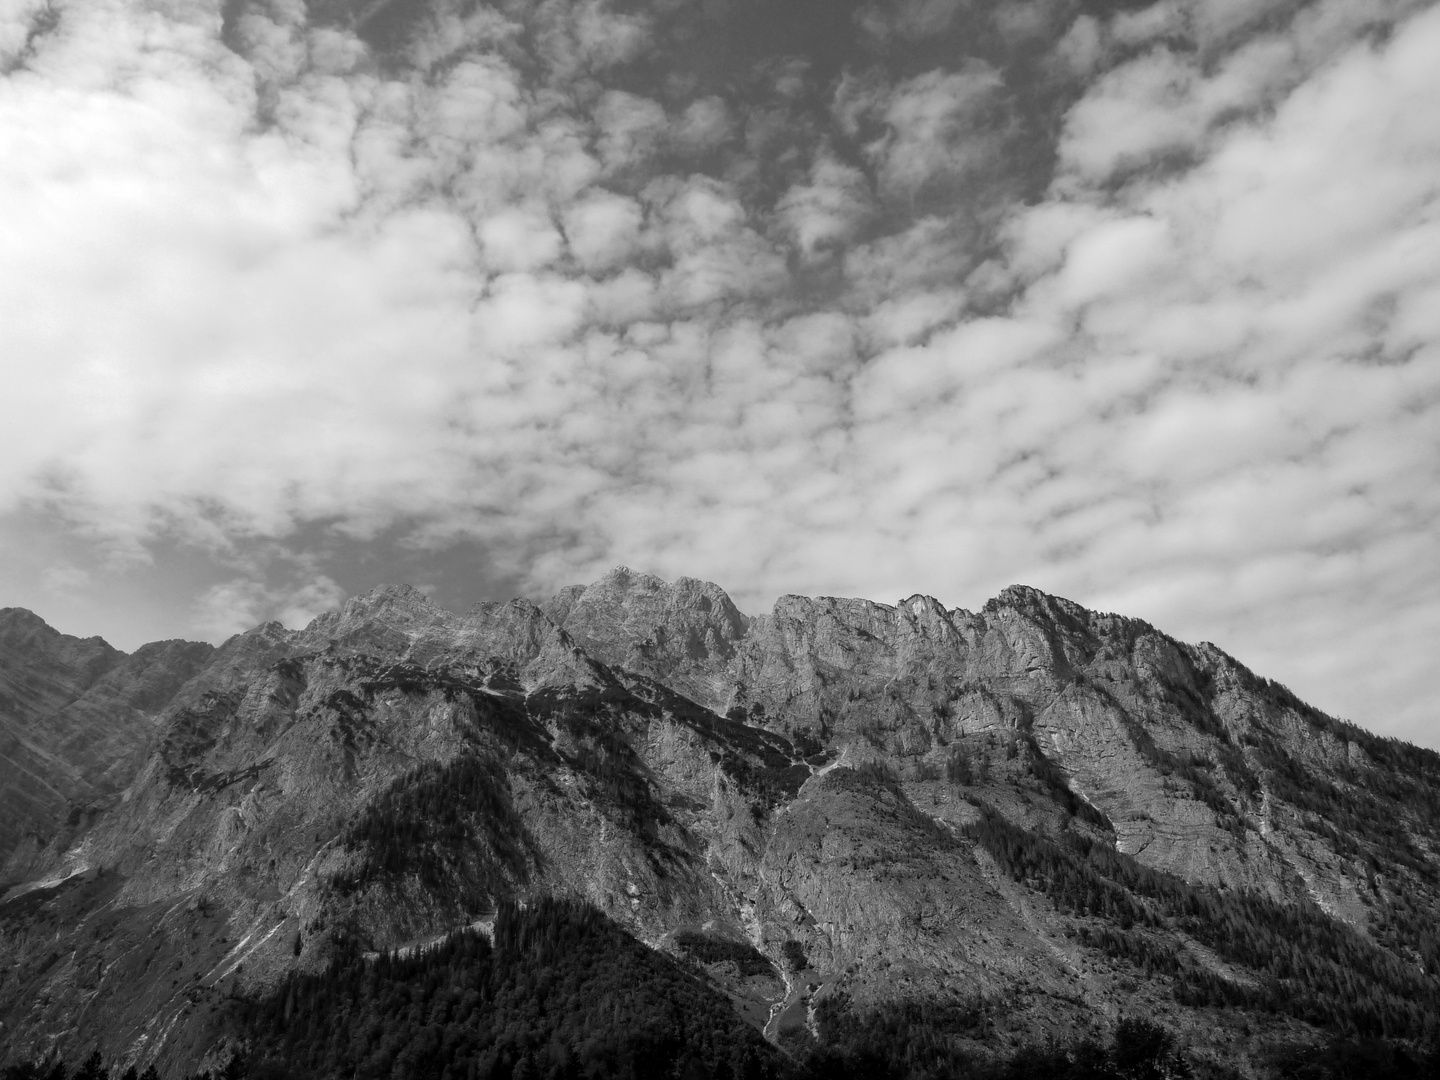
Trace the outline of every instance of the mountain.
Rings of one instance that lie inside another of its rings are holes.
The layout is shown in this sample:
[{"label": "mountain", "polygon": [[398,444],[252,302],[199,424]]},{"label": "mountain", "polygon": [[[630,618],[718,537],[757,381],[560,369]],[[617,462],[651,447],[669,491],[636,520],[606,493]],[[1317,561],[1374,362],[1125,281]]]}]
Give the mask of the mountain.
[{"label": "mountain", "polygon": [[159,712],[180,687],[201,670],[213,649],[207,644],[171,641],[148,644],[129,657],[96,637],[80,639],[61,634],[24,609],[0,608],[0,864],[10,857],[17,847],[52,829],[58,814],[115,793],[127,786],[141,763],[135,756],[153,732]]},{"label": "mountain", "polygon": [[0,1055],[157,1067],[167,1077],[246,1059],[257,1077],[287,1061],[301,1075],[650,1075],[774,1075],[822,1065],[836,1075],[942,1075],[1039,1046],[1105,1046],[1159,1031],[1202,1073],[1251,1076],[1329,1039],[1379,1039],[1403,1050],[1433,1040],[1440,1017],[1440,756],[1334,720],[1210,645],[1184,645],[1140,621],[1095,612],[1027,587],[1011,587],[973,613],[916,595],[891,606],[858,599],[782,597],[767,616],[746,617],[716,585],[683,578],[672,583],[622,568],[542,602],[485,603],[457,616],[406,586],[379,588],[296,632],[267,623],[216,648],[165,642],[124,657],[99,641],[67,638],[15,608],[0,614],[0,713],[8,816],[36,836],[10,851],[0,905]]}]

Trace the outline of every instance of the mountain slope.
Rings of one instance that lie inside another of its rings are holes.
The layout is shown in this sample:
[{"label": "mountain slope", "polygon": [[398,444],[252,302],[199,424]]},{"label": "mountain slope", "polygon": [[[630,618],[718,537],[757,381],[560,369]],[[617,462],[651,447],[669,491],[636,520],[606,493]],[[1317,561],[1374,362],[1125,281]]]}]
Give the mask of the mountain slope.
[{"label": "mountain slope", "polygon": [[684,578],[672,584],[623,569],[547,601],[486,604],[456,616],[407,587],[383,587],[294,633],[272,623],[226,642],[184,686],[170,689],[146,758],[120,800],[60,830],[0,901],[0,1021],[11,1053],[88,1052],[174,1071],[222,1061],[246,1042],[232,1002],[262,1000],[296,974],[408,949],[491,919],[498,906],[558,896],[582,900],[699,973],[776,1044],[794,1055],[894,1014],[948,1017],[926,1037],[984,1052],[1020,1039],[1101,1035],[1120,1014],[1141,1009],[1182,1033],[1203,1060],[1244,1062],[1278,1039],[1314,1040],[1324,1031],[1424,1039],[1440,1011],[1436,844],[1440,842],[1440,757],[1328,719],[1211,646],[1184,646],[1139,621],[1095,613],[1031,589],[1012,587],[974,614],[916,596],[897,604],[784,596],[768,616],[743,617],[718,587]]},{"label": "mountain slope", "polygon": [[177,641],[151,643],[129,657],[98,638],[79,639],[57,632],[27,610],[0,608],[0,867],[26,839],[50,835],[69,804],[83,804],[126,787],[139,764],[133,757],[152,733],[156,716],[182,684],[198,671],[212,651],[209,645]]}]

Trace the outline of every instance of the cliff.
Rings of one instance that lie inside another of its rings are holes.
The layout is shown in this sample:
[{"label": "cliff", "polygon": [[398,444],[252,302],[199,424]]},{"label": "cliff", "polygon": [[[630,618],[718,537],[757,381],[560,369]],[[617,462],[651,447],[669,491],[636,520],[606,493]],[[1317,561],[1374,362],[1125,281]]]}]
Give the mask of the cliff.
[{"label": "cliff", "polygon": [[0,608],[0,866],[25,844],[32,849],[40,837],[51,835],[63,815],[121,790],[130,782],[141,762],[136,756],[153,732],[158,715],[181,685],[199,671],[212,652],[210,645],[178,641],[152,643],[128,656],[98,638],[79,639],[59,633],[26,610]]},{"label": "cliff", "polygon": [[[43,845],[15,860],[0,907],[0,1019],[11,1053],[87,1054],[174,1071],[220,1062],[242,1044],[225,1003],[268,993],[294,971],[320,971],[341,955],[394,953],[492,918],[497,905],[559,895],[587,900],[649,945],[694,966],[776,1044],[797,1055],[826,1040],[825,1016],[863,1017],[921,1002],[983,1009],[985,1025],[950,1035],[983,1041],[1099,1033],[1126,1011],[1160,1017],[1215,1062],[1243,1062],[1269,1039],[1352,1029],[1418,1037],[1436,1007],[1440,758],[1327,717],[1211,646],[1181,644],[1148,625],[1014,586],[974,613],[915,596],[898,603],[784,596],[767,616],[743,616],[719,587],[685,578],[671,584],[623,569],[539,603],[484,604],[457,616],[408,587],[382,587],[297,632],[266,624],[215,649],[164,642],[124,658],[99,642],[62,638],[27,613],[6,612],[4,729],[37,756],[13,804],[51,828]],[[64,798],[91,809],[57,816]],[[116,748],[95,752],[96,731]]]}]

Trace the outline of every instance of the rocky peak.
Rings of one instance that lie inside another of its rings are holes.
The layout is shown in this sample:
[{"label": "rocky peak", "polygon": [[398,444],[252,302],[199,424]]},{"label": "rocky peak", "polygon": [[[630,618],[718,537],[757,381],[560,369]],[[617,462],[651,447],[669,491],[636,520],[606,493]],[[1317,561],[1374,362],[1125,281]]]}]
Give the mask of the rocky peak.
[{"label": "rocky peak", "polygon": [[349,599],[342,610],[342,617],[361,617],[397,623],[408,623],[416,621],[429,621],[442,611],[424,592],[406,583],[380,585],[366,593]]},{"label": "rocky peak", "polygon": [[[899,609],[905,616],[917,623],[931,623],[940,622],[949,623],[951,614],[940,601],[927,595],[913,594],[900,602]],[[957,608],[957,613],[962,615],[968,614]]]},{"label": "rocky peak", "polygon": [[1019,584],[1004,587],[999,594],[984,605],[986,610],[1008,607],[1022,611],[1052,618],[1058,617],[1083,620],[1092,614],[1080,605],[1031,586]]},{"label": "rocky peak", "polygon": [[216,650],[210,643],[170,639],[141,645],[138,649],[98,681],[91,694],[122,692],[131,706],[154,715],[167,706],[180,686],[208,663]]},{"label": "rocky peak", "polygon": [[392,651],[436,628],[453,624],[455,616],[437,605],[421,591],[407,584],[380,586],[362,595],[348,599],[340,611],[324,613],[311,622],[303,631],[304,639],[316,648],[333,641],[341,647],[364,651]]},{"label": "rocky peak", "polygon": [[84,787],[81,765],[61,752],[61,747],[76,732],[53,720],[126,656],[98,638],[81,639],[60,633],[32,612],[22,608],[0,608],[0,864],[5,860],[27,834],[48,829],[71,795]]},{"label": "rocky peak", "polygon": [[474,606],[461,620],[455,640],[456,648],[475,659],[496,661],[513,668],[521,684],[528,690],[543,685],[593,687],[612,684],[614,678],[588,654],[538,605],[527,599],[520,598],[506,602],[483,602]]},{"label": "rocky peak", "polygon": [[1011,585],[983,606],[982,616],[997,621],[997,625],[1027,624],[1033,629],[1027,632],[1033,641],[1040,635],[1053,655],[1052,662],[1071,669],[1067,675],[1090,664],[1099,654],[1128,655],[1141,643],[1168,650],[1178,644],[1143,620],[1090,610],[1070,600],[1049,594],[1029,586]]},{"label": "rocky peak", "polygon": [[605,663],[659,680],[702,703],[713,704],[725,697],[724,671],[751,624],[723,590],[714,584],[683,576],[672,583],[620,566],[590,586],[566,588],[540,606],[586,652]]},{"label": "rocky peak", "polygon": [[98,637],[78,638],[61,633],[24,608],[0,609],[0,865],[22,848],[33,849],[49,835],[69,804],[87,802],[125,787],[140,764],[135,757],[153,733],[155,717],[215,651],[209,644],[175,641],[150,643],[128,656]]},{"label": "rocky peak", "polygon": [[[97,636],[82,639],[59,632],[34,613],[22,608],[0,608],[0,681],[0,702],[12,695],[18,695],[13,702],[5,702],[8,708],[44,707],[39,698],[29,707],[24,700],[31,692],[44,694],[47,701],[50,695],[64,695],[89,685],[126,655]],[[27,691],[26,682],[32,677],[45,683],[35,682]]]}]

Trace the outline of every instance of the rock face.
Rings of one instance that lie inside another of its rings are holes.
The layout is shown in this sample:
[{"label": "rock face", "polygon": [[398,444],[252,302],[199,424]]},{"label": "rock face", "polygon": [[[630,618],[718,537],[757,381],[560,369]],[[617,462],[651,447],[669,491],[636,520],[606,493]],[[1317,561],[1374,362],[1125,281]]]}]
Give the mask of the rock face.
[{"label": "rock face", "polygon": [[0,922],[0,1017],[9,1049],[189,1069],[232,1050],[221,1004],[232,995],[261,993],[292,969],[318,969],[338,950],[395,951],[486,918],[498,902],[558,893],[586,898],[652,946],[694,959],[773,1040],[793,1049],[823,1037],[821,1014],[929,1002],[983,1004],[989,1031],[1083,1033],[1142,1003],[1219,1059],[1243,1058],[1249,1032],[1310,1021],[1275,993],[1337,1009],[1323,969],[1307,984],[1271,963],[1286,930],[1346,958],[1362,995],[1395,1024],[1436,1002],[1437,845],[1440,841],[1440,756],[1372,736],[1315,711],[1213,647],[1182,645],[1147,625],[1014,586],[973,614],[918,596],[897,603],[786,596],[764,617],[743,616],[718,586],[685,578],[671,584],[623,569],[538,604],[520,600],[450,614],[409,587],[383,587],[296,632],[269,623],[214,649],[168,641],[123,656],[99,641],[60,636],[25,611],[0,614],[5,808],[45,841],[12,858]]},{"label": "rock face", "polygon": [[571,586],[541,605],[543,611],[579,645],[607,665],[652,677],[699,703],[712,708],[724,701],[730,692],[729,666],[751,622],[717,585],[684,577],[672,584],[620,567],[589,587]]},{"label": "rock face", "polygon": [[129,657],[98,638],[79,639],[59,633],[27,610],[0,608],[0,866],[25,844],[51,834],[68,806],[80,807],[125,788],[142,762],[134,757],[154,731],[156,718],[181,685],[199,671],[213,650],[210,645],[178,641],[151,643]]}]

